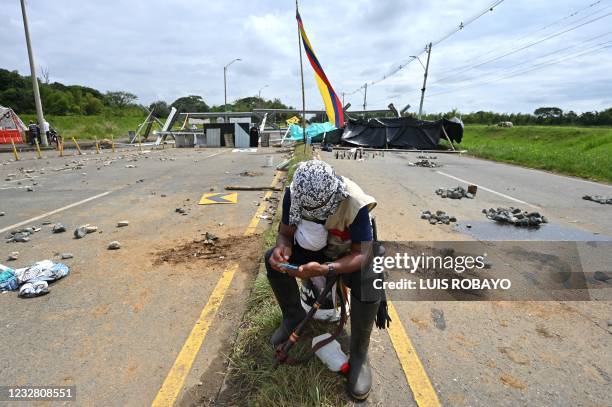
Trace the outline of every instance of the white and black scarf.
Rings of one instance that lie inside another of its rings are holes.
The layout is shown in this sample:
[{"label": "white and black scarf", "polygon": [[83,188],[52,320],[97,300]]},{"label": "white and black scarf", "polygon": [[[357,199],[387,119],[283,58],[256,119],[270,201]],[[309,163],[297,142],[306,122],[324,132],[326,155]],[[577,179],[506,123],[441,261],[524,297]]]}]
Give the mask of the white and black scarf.
[{"label": "white and black scarf", "polygon": [[335,213],[339,205],[348,195],[347,188],[341,177],[337,176],[331,166],[324,162],[319,160],[311,160],[299,164],[294,174],[293,180],[290,186],[291,205],[290,209],[289,220],[290,225],[298,225],[302,219],[325,221],[327,218]]}]

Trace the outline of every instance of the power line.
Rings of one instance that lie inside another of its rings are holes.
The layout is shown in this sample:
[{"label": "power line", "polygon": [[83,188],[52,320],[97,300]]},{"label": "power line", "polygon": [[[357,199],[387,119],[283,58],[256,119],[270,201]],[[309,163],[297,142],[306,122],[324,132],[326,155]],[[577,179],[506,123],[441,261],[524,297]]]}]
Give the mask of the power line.
[{"label": "power line", "polygon": [[[437,45],[444,41],[474,22],[486,14],[492,11],[506,0],[495,0],[487,6],[487,7],[465,21],[466,22],[461,21],[457,28],[454,29],[437,40],[431,42],[432,46]],[[410,64],[416,59],[411,57],[410,59],[405,62],[401,63],[386,74],[378,79],[368,82],[366,82],[368,86],[373,86],[387,79],[402,70]],[[344,95],[351,95],[364,88],[365,84],[350,92]],[[417,57],[423,55],[426,51],[426,48],[413,56]]]},{"label": "power line", "polygon": [[551,39],[572,31],[612,15],[612,11],[608,13],[572,27],[555,33],[525,45],[521,46],[503,54],[468,67],[448,76],[438,79],[433,83],[438,83],[450,78],[455,77],[459,74],[485,65],[491,63],[529,48]]},{"label": "power line", "polygon": [[608,41],[603,43],[598,44],[595,48],[584,51],[577,54],[571,55],[555,60],[544,63],[538,64],[528,69],[517,72],[504,76],[485,81],[480,83],[476,83],[458,88],[431,94],[428,96],[436,96],[455,92],[496,82],[503,80],[508,79],[540,69],[566,61],[575,59],[585,55],[606,49],[612,48],[612,41]]},{"label": "power line", "polygon": [[[513,43],[518,43],[523,41],[524,39],[529,38],[538,33],[578,15],[582,12],[598,5],[603,1],[599,0],[584,7],[573,11],[569,14],[559,19],[547,24],[516,39],[512,40]],[[440,75],[445,73],[463,69],[470,66],[475,62],[473,60],[470,64],[443,70],[438,72]],[[481,54],[476,59],[480,59],[495,52],[505,47],[494,47],[488,51]],[[606,9],[612,7],[609,5],[599,9],[593,13],[571,23],[574,24],[583,20]]]},{"label": "power line", "polygon": [[[605,33],[597,35],[593,37],[588,39],[571,45],[536,57],[535,59],[523,61],[513,65],[507,66],[506,65],[503,69],[487,73],[496,75],[501,73],[505,73],[512,72],[514,68],[527,64],[533,63],[535,61],[540,60],[547,57],[555,55],[560,54],[568,50],[580,47],[588,46],[587,44],[601,38],[612,34],[612,31],[610,31]],[[473,80],[474,78],[470,79],[465,79],[458,82],[459,84],[469,82]],[[436,86],[437,82],[432,83],[432,86]]]}]

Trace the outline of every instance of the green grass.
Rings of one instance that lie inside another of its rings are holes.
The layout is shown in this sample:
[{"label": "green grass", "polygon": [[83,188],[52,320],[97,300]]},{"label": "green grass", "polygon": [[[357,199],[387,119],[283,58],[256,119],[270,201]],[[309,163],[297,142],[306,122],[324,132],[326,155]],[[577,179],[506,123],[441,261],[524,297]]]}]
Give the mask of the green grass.
[{"label": "green grass", "polygon": [[528,167],[556,172],[595,180],[612,182],[612,128],[596,127],[521,126],[510,128],[503,128],[495,126],[475,125],[468,125],[465,129],[463,142],[458,146],[462,149],[467,149],[469,154],[488,159],[522,165]]},{"label": "green grass", "polygon": [[[92,116],[76,115],[59,116],[49,115],[44,118],[67,140],[73,137],[77,139],[92,139],[95,137],[102,139],[106,138],[110,139],[111,135],[116,139],[126,137],[129,130],[135,131],[140,124],[145,120],[145,115],[137,116],[96,115]],[[24,114],[20,116],[26,125],[26,127],[29,120],[36,121],[36,116]]]},{"label": "green grass", "polygon": [[[343,386],[343,378],[330,372],[315,356],[307,363],[294,366],[284,365],[273,370],[274,354],[273,349],[268,340],[281,321],[281,314],[264,272],[260,273],[255,280],[247,302],[247,309],[230,357],[229,395],[231,404],[254,406],[341,406],[348,405]],[[332,330],[329,325],[313,323],[309,333],[303,336],[290,353],[294,357],[300,357],[308,352],[312,336]],[[311,159],[310,148],[305,151],[302,145],[297,145],[286,181],[291,182],[296,162]],[[273,225],[263,235],[265,247],[274,247],[280,216],[280,210],[276,215]]]}]

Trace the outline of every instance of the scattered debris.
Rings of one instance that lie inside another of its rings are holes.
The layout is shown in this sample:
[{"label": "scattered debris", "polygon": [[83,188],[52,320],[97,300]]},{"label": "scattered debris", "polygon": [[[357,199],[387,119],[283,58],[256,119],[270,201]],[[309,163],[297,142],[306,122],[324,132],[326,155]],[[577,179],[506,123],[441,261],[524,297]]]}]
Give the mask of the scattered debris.
[{"label": "scattered debris", "polygon": [[593,276],[594,279],[598,281],[607,282],[607,281],[612,279],[612,277],[606,273],[602,271],[596,271]]},{"label": "scattered debris", "polygon": [[426,159],[433,160],[438,158],[439,157],[430,155],[428,156],[424,155],[420,155],[418,156],[417,157],[417,158],[422,159]]},{"label": "scattered debris", "polygon": [[591,196],[590,195],[586,195],[582,197],[582,199],[591,201],[596,202],[600,204],[612,204],[612,197],[607,197],[599,195],[595,195]]},{"label": "scattered debris", "polygon": [[[276,166],[276,169],[280,171],[287,171],[289,166],[291,162],[291,159],[287,159],[289,160],[284,161]],[[336,157],[337,159],[337,156]]]},{"label": "scattered debris", "polygon": [[85,225],[83,225],[83,226],[88,234],[93,233],[99,230],[98,229],[98,228],[99,227],[87,224]]},{"label": "scattered debris", "polygon": [[74,257],[72,253],[62,253],[60,257],[62,257],[60,258],[64,260],[66,259],[70,259]]},{"label": "scattered debris", "polygon": [[76,228],[74,232],[74,236],[77,240],[78,239],[82,238],[88,234],[87,229],[84,227],[83,226]]},{"label": "scattered debris", "polygon": [[125,227],[129,225],[129,221],[123,220],[125,221],[120,221],[117,223],[117,227]]},{"label": "scattered debris", "polygon": [[181,207],[177,208],[176,207],[175,212],[182,214],[185,214],[186,212],[187,211],[183,208],[179,208]]},{"label": "scattered debris", "polygon": [[9,261],[13,261],[18,260],[19,254],[19,252],[15,251],[10,253],[7,259]]},{"label": "scattered debris", "polygon": [[428,210],[423,210],[421,213],[421,219],[428,220],[430,224],[449,224],[457,221],[456,217],[448,214],[444,211],[438,210],[433,213]]},{"label": "scattered debris", "polygon": [[27,227],[11,231],[5,238],[7,243],[16,242],[20,243],[24,243],[29,241],[31,235],[41,230],[40,228],[34,227]]},{"label": "scattered debris", "polygon": [[410,162],[407,164],[410,166],[415,166],[427,168],[436,168],[442,166],[426,159],[424,159],[414,163]]},{"label": "scattered debris", "polygon": [[66,231],[66,227],[62,224],[60,223],[56,223],[53,227],[52,232],[55,233],[62,233]]},{"label": "scattered debris", "polygon": [[25,283],[20,287],[19,291],[18,296],[22,298],[29,298],[36,297],[48,294],[49,290],[47,281],[41,280]]},{"label": "scattered debris", "polygon": [[243,171],[239,174],[241,176],[254,177],[263,175],[263,173],[259,172],[255,172],[247,170]]},{"label": "scattered debris", "polygon": [[117,250],[121,248],[121,244],[117,241],[112,241],[108,246],[108,250]]},{"label": "scattered debris", "polygon": [[500,223],[506,223],[521,227],[538,227],[544,223],[548,223],[547,218],[539,213],[534,211],[532,212],[522,211],[521,209],[513,207],[507,208],[497,208],[483,209],[482,211],[488,219],[490,219]]},{"label": "scattered debris", "polygon": [[434,192],[443,198],[460,199],[464,198],[473,199],[475,194],[469,193],[464,187],[458,186],[454,188],[439,188]]},{"label": "scattered debris", "polygon": [[440,329],[441,330],[445,330],[446,326],[446,324],[443,310],[432,308],[431,311],[432,319],[436,328]]},{"label": "scattered debris", "polygon": [[0,216],[5,216],[5,212],[0,212]]},{"label": "scattered debris", "polygon": [[128,164],[130,165],[126,165],[125,168],[136,168],[136,166],[134,165]]}]

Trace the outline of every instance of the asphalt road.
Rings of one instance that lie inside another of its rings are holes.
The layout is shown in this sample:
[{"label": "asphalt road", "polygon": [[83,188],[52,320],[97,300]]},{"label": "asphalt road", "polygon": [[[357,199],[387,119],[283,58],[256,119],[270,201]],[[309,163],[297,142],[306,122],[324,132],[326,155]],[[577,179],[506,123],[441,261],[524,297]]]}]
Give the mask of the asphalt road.
[{"label": "asphalt road", "polygon": [[[592,301],[405,301],[391,295],[402,323],[442,404],[457,406],[523,405],[558,406],[586,406],[609,405],[612,370],[612,319],[611,284],[589,280]],[[612,240],[612,220],[609,205],[601,205],[581,199],[583,195],[612,195],[612,186],[534,170],[457,155],[434,154],[438,168],[423,168],[408,165],[420,160],[414,153],[388,153],[361,161],[335,158],[333,153],[322,153],[322,157],[336,168],[337,172],[354,180],[368,193],[378,198],[378,206],[374,211],[379,229],[379,239],[387,241],[485,241],[491,247],[506,247],[502,241],[511,240],[537,251],[539,241],[563,242],[605,240]],[[371,401],[391,405],[412,405],[415,401],[410,391],[398,396],[401,368],[396,358],[388,358],[391,347],[387,334],[379,331],[373,335],[376,340],[372,349],[376,387]],[[525,230],[497,225],[486,218],[481,209],[512,206],[541,211],[551,222],[537,230]],[[441,198],[433,192],[440,187],[448,187],[479,185],[475,199],[450,200]],[[445,210],[458,217],[457,225],[431,225],[420,217],[420,210]],[[526,276],[539,271],[530,258],[526,257],[516,268]],[[610,259],[608,251],[606,264],[597,265],[609,271]],[[412,392],[423,387],[411,383]]]},{"label": "asphalt road", "polygon": [[[226,266],[195,261],[176,264],[156,262],[160,252],[181,246],[208,231],[228,239],[243,234],[262,198],[262,192],[240,192],[237,205],[196,205],[202,193],[222,190],[224,184],[270,184],[274,170],[262,167],[270,150],[247,153],[218,149],[170,149],[145,152],[128,151],[59,158],[48,152],[42,161],[25,152],[21,162],[9,162],[9,154],[0,155],[0,228],[2,237],[18,225],[43,227],[28,243],[4,243],[0,262],[16,267],[47,258],[59,261],[58,253],[73,253],[75,258],[65,261],[71,268],[70,276],[52,285],[49,296],[20,300],[14,292],[0,294],[1,323],[0,340],[7,345],[0,366],[2,384],[37,385],[76,385],[78,405],[149,405],[157,393]],[[612,374],[611,302],[508,301],[498,302],[403,301],[393,298],[401,326],[409,337],[392,343],[388,331],[373,330],[371,350],[375,387],[367,405],[414,406],[414,393],[423,387],[407,380],[397,350],[409,339],[420,361],[443,405],[609,405],[609,387]],[[382,241],[527,240],[608,240],[612,233],[609,207],[581,200],[583,194],[611,195],[611,186],[466,157],[438,155],[439,168],[421,168],[408,165],[418,160],[415,154],[392,154],[360,161],[335,159],[325,152],[321,156],[379,200],[376,216]],[[258,258],[244,253],[242,266],[233,281],[178,396],[181,406],[214,395],[222,380],[226,349],[241,318],[248,283],[256,271]],[[493,225],[480,211],[484,208],[511,205],[542,211],[550,220],[549,226],[527,232]],[[434,194],[435,188],[478,184],[476,200],[443,200]],[[457,226],[432,225],[418,218],[421,209],[443,209],[458,217]],[[79,240],[72,238],[73,229],[88,222],[100,230]],[[69,230],[63,234],[53,234],[47,222],[62,222]],[[110,252],[105,248],[111,240],[121,241],[122,249]],[[3,262],[11,251],[20,251],[19,261]],[[129,220],[129,227],[116,228],[119,220]],[[239,175],[245,169],[256,173],[251,178]],[[186,216],[175,212],[177,207],[186,208]]]},{"label": "asphalt road", "polygon": [[[156,263],[157,254],[199,237],[204,232],[213,232],[223,239],[242,234],[254,215],[262,192],[238,192],[238,204],[199,206],[198,202],[203,192],[223,192],[224,184],[269,185],[275,172],[273,168],[263,168],[265,150],[255,153],[233,152],[227,149],[171,149],[148,151],[141,155],[134,149],[62,158],[47,152],[42,160],[33,160],[33,154],[24,153],[23,161],[9,162],[10,154],[0,155],[0,211],[5,212],[0,221],[3,237],[18,224],[43,227],[26,243],[2,243],[1,262],[15,268],[45,259],[60,261],[58,254],[71,252],[75,258],[63,261],[71,267],[71,275],[50,286],[50,295],[31,299],[20,299],[15,292],[0,294],[1,323],[0,338],[4,350],[0,368],[3,385],[76,385],[78,405],[148,405],[153,400],[224,269],[226,264],[204,266],[196,261],[182,264]],[[222,308],[185,382],[183,393],[200,383],[206,371],[217,369],[241,315],[242,303],[251,277],[257,272],[257,261],[249,258],[251,266],[241,267],[229,288]],[[97,226],[99,231],[75,240],[71,232],[85,222]],[[51,225],[43,226],[42,222],[63,223],[69,231],[59,234],[51,234]],[[107,251],[107,244],[117,239],[123,247],[116,251]],[[5,261],[11,251],[19,251],[19,259],[9,263]],[[128,219],[129,227],[116,228],[116,222]],[[247,177],[239,175],[244,170],[255,172],[255,176]],[[186,208],[186,216],[174,211],[178,207]],[[266,226],[266,221],[260,221],[259,230]]]}]

